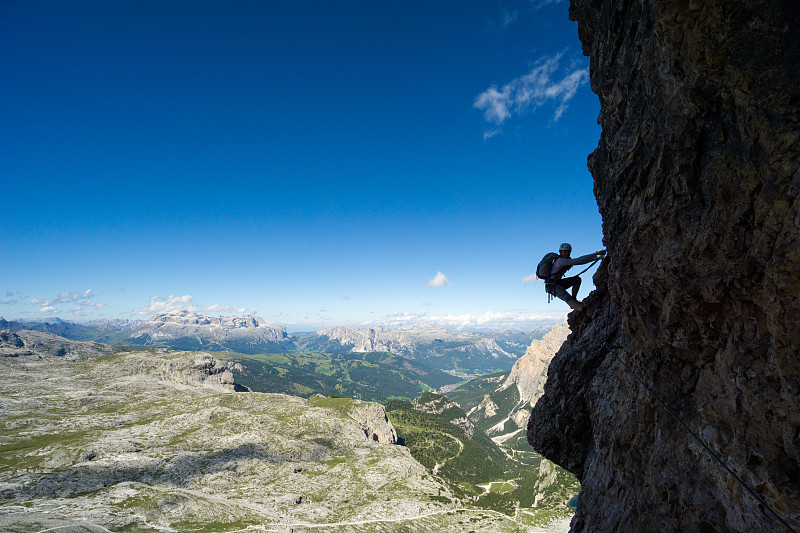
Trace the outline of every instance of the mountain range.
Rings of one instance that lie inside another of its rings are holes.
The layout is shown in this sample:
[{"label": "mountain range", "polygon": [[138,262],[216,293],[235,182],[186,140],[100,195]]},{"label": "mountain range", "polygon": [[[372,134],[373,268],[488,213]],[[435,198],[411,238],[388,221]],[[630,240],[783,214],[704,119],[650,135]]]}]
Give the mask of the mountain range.
[{"label": "mountain range", "polygon": [[519,356],[523,354],[532,340],[540,338],[549,328],[543,327],[531,332],[506,331],[486,332],[455,331],[431,325],[415,325],[396,328],[360,328],[338,327],[307,333],[289,334],[284,326],[272,326],[256,315],[211,317],[184,310],[158,314],[147,320],[138,321],[118,320],[100,320],[79,324],[61,320],[33,321],[7,321],[0,318],[0,329],[41,331],[80,341],[94,341],[117,345],[161,346],[176,349],[248,354],[318,352],[342,354],[377,352],[390,352],[408,359],[420,360],[430,367],[465,376],[510,369]]}]

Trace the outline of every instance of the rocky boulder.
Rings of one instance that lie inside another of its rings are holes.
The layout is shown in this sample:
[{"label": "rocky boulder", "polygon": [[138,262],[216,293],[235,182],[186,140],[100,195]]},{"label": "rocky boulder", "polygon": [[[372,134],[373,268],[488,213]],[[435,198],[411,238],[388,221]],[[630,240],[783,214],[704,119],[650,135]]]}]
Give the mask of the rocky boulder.
[{"label": "rocky boulder", "polygon": [[364,402],[357,400],[353,400],[353,403],[347,414],[360,424],[367,438],[376,442],[388,444],[397,444],[397,435],[394,427],[389,420],[383,405],[374,403]]},{"label": "rocky boulder", "polygon": [[161,368],[170,380],[193,388],[197,387],[215,390],[221,392],[234,392],[236,387],[233,374],[226,363],[215,358],[208,354],[198,353],[192,355],[192,363],[187,365],[185,361],[172,359],[161,362]]}]

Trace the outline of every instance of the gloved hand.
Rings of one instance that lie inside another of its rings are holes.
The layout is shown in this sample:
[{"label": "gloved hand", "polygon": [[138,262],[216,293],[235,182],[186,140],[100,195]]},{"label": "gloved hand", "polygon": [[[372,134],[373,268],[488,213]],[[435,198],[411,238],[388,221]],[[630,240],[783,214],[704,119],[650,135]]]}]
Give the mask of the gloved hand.
[{"label": "gloved hand", "polygon": [[607,253],[606,250],[601,250],[596,252],[596,255],[598,259],[603,258],[606,254]]}]

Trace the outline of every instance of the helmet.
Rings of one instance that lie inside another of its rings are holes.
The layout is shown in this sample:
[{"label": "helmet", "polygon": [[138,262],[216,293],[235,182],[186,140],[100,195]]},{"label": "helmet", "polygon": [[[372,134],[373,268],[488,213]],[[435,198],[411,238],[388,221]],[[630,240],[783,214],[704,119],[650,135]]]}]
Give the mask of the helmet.
[{"label": "helmet", "polygon": [[568,243],[562,243],[559,248],[559,251],[566,251],[571,252],[572,248],[570,244]]}]

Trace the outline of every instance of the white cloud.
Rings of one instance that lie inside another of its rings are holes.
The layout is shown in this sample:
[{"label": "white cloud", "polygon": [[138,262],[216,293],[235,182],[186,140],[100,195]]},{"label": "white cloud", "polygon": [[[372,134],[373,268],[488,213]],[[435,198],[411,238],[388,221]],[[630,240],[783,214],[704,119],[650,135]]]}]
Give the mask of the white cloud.
[{"label": "white cloud", "polygon": [[351,300],[351,299],[350,295],[346,294],[342,294],[342,296],[341,296],[343,300]]},{"label": "white cloud", "polygon": [[69,311],[76,314],[88,308],[95,308],[104,307],[104,303],[93,301],[93,289],[88,289],[82,292],[63,291],[59,292],[55,298],[51,299],[33,298],[26,302],[25,305],[41,306],[40,312],[45,313],[60,313],[59,306],[63,304],[70,303],[77,305]]},{"label": "white cloud", "polygon": [[463,314],[455,314],[433,315],[404,312],[396,312],[377,320],[363,322],[361,325],[367,327],[378,325],[383,325],[387,327],[398,327],[418,324],[436,326],[460,330],[465,329],[486,330],[507,329],[524,330],[558,322],[566,318],[566,311],[532,313],[521,310],[500,312],[488,311],[484,314],[476,315],[467,313]]},{"label": "white cloud", "polygon": [[437,271],[436,275],[430,280],[426,284],[427,286],[437,288],[449,285],[451,284],[445,275],[441,271]]},{"label": "white cloud", "polygon": [[189,305],[193,299],[191,295],[176,296],[171,295],[167,297],[155,296],[151,296],[149,305],[143,307],[135,313],[141,315],[157,314],[180,310],[197,311],[196,307]]},{"label": "white cloud", "polygon": [[559,3],[563,0],[531,0],[531,1],[534,5],[533,4],[534,9],[539,9],[547,5],[552,4]]},{"label": "white cloud", "polygon": [[[555,122],[561,117],[580,86],[588,82],[589,74],[587,67],[572,68],[565,73],[557,76],[563,52],[549,57],[544,57],[535,63],[530,72],[509,82],[499,89],[494,85],[476,97],[472,107],[482,110],[486,121],[499,125],[514,114],[518,114],[530,109],[535,109],[547,103],[555,104],[556,108],[553,118]],[[492,133],[487,137],[488,132],[484,134],[484,139],[490,138],[498,133]]]},{"label": "white cloud", "polygon": [[204,312],[233,312],[234,310],[233,306],[227,305],[214,304],[197,309]]},{"label": "white cloud", "polygon": [[160,296],[151,296],[149,304],[134,312],[132,310],[130,314],[147,315],[158,314],[184,310],[191,312],[206,313],[226,313],[249,314],[256,314],[256,310],[249,310],[245,307],[241,307],[237,308],[231,305],[223,304],[213,304],[206,306],[200,306],[193,304],[194,300],[192,296],[188,295],[178,296],[171,295],[166,297]]},{"label": "white cloud", "polygon": [[541,280],[535,273],[522,277],[522,283],[525,287],[526,286],[531,283],[537,283],[541,281]]},{"label": "white cloud", "polygon": [[487,140],[497,135],[502,133],[502,130],[498,128],[494,128],[484,132],[484,137],[483,135],[484,140]]},{"label": "white cloud", "polygon": [[473,104],[474,108],[483,110],[485,120],[498,124],[500,124],[510,116],[509,105],[509,101],[511,98],[511,89],[509,85],[506,85],[501,93],[493,86],[486,90],[477,97]]}]

